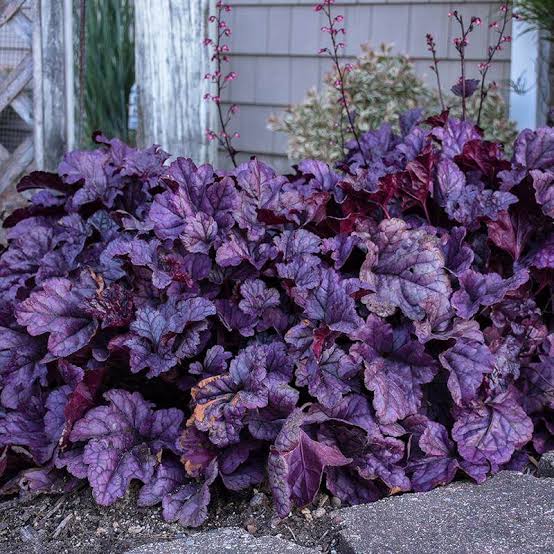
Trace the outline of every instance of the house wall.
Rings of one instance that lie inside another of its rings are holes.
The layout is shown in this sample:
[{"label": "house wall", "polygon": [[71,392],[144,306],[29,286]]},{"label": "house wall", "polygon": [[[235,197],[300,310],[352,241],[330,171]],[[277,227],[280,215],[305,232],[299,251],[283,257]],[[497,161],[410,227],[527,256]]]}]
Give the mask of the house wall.
[{"label": "house wall", "polygon": [[[328,35],[320,32],[324,17],[313,10],[314,0],[229,0],[234,8],[228,20],[233,32],[230,42],[232,69],[240,75],[230,86],[224,101],[239,104],[240,112],[235,121],[241,137],[237,144],[238,148],[246,153],[245,158],[253,154],[283,170],[288,164],[285,156],[286,146],[286,135],[267,130],[267,119],[271,113],[279,113],[286,106],[301,101],[310,87],[319,86],[325,73],[330,69],[330,61],[317,54],[320,47],[327,45]],[[498,17],[498,3],[471,1],[460,1],[452,4],[443,1],[373,0],[337,0],[334,11],[345,15],[346,43],[345,56],[352,57],[359,53],[359,44],[368,42],[375,47],[383,43],[394,44],[394,51],[408,54],[412,59],[417,73],[433,87],[435,75],[429,70],[430,54],[426,48],[425,34],[431,32],[437,40],[443,86],[454,84],[459,75],[459,64],[451,38],[458,35],[455,23],[448,16],[449,10],[458,9],[468,18],[473,15],[483,19],[482,28],[473,33],[467,52],[468,77],[477,77],[477,65],[486,54],[489,41],[493,38],[487,24]],[[506,48],[499,55],[489,73],[490,77],[500,83],[510,78],[510,49]]]}]

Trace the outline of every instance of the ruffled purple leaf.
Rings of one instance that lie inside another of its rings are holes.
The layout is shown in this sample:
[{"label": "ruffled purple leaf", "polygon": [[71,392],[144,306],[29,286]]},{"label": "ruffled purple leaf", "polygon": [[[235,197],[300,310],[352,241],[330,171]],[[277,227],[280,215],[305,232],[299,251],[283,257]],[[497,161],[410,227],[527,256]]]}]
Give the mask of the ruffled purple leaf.
[{"label": "ruffled purple leaf", "polygon": [[486,461],[495,464],[501,464],[509,461],[516,448],[520,448],[531,440],[533,429],[532,422],[518,402],[514,390],[509,390],[491,399],[476,402],[471,406],[462,410],[453,426],[452,435],[458,446],[458,450],[463,458],[470,463],[481,464]]},{"label": "ruffled purple leaf", "polygon": [[368,283],[376,290],[375,299],[381,304],[397,307],[410,319],[421,320],[426,314],[427,306],[433,306],[441,312],[448,310],[449,298],[452,287],[445,271],[445,258],[439,243],[436,239],[421,229],[411,230],[404,221],[396,219],[383,221],[379,226],[379,232],[372,238],[377,250],[371,250],[361,268],[360,279]]},{"label": "ruffled purple leaf", "polygon": [[277,511],[281,517],[287,516],[293,505],[303,506],[313,501],[319,489],[326,468],[347,465],[351,460],[345,457],[338,448],[326,445],[311,438],[302,427],[309,422],[301,411],[295,410],[289,417],[276,439],[270,453],[268,470],[270,483]]},{"label": "ruffled purple leaf", "polygon": [[114,389],[104,395],[110,404],[92,409],[80,420],[74,426],[70,436],[71,442],[85,442],[82,461],[87,467],[87,474],[96,502],[102,505],[110,505],[124,495],[131,481],[136,479],[148,484],[153,475],[156,464],[156,456],[162,449],[175,450],[175,444],[184,414],[178,409],[153,410],[153,406],[139,394]]},{"label": "ruffled purple leaf", "polygon": [[85,311],[85,305],[95,292],[89,284],[72,283],[69,279],[55,278],[45,282],[40,290],[31,294],[29,298],[20,304],[17,309],[17,319],[20,325],[25,326],[30,335],[35,336],[49,333],[48,342],[49,352],[54,356],[61,357],[73,354],[89,344],[98,327],[97,321]]},{"label": "ruffled purple leaf", "polygon": [[527,270],[522,269],[517,271],[511,278],[504,279],[496,273],[481,274],[470,269],[459,275],[460,289],[452,295],[452,304],[459,316],[468,319],[472,318],[478,311],[480,306],[491,306],[501,301],[508,292],[516,290],[528,281],[529,277]]}]

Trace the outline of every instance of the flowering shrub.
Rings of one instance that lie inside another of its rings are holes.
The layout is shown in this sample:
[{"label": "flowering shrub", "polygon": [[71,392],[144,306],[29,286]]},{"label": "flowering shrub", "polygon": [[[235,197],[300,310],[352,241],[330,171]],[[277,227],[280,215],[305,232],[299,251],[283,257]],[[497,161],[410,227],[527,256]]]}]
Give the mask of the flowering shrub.
[{"label": "flowering shrub", "polygon": [[36,172],[21,180],[19,191],[33,191],[32,201],[7,218],[9,244],[0,257],[0,471],[3,493],[64,491],[86,479],[98,504],[109,505],[124,495],[131,481],[141,482],[139,505],[162,504],[165,519],[197,527],[205,520],[213,486],[238,492],[267,482],[280,517],[312,501],[322,487],[351,505],[403,491],[425,491],[465,474],[478,482],[502,468],[522,468],[532,455],[554,447],[554,338],[551,306],[554,262],[554,130],[525,131],[517,138],[511,162],[471,124],[439,115],[418,126],[419,112],[403,115],[396,135],[386,124],[354,141],[339,170],[312,159],[301,162],[293,175],[281,176],[255,158],[228,173],[180,157],[167,166],[167,155],[157,147],[141,151],[98,135],[99,150],[69,152],[55,174]]},{"label": "flowering shrub", "polygon": [[[394,130],[398,132],[398,116],[409,109],[421,107],[426,115],[434,114],[440,105],[438,93],[428,88],[416,74],[409,58],[401,54],[392,54],[390,46],[383,45],[377,50],[373,50],[367,45],[363,45],[361,54],[351,66],[351,71],[345,76],[345,88],[352,109],[356,115],[354,123],[359,133],[378,128],[384,122],[391,124]],[[348,126],[344,112],[339,103],[339,93],[333,84],[336,80],[335,72],[331,72],[326,76],[323,90],[310,89],[302,103],[287,108],[282,114],[271,116],[268,123],[271,130],[286,133],[288,137],[288,155],[291,160],[314,158],[332,163],[340,160],[344,156],[343,141],[353,138]],[[514,123],[509,120],[507,107],[501,92],[496,88],[491,88],[484,100],[481,121],[487,140],[495,140],[509,147],[517,135]],[[481,98],[475,95],[468,99],[467,108],[468,117],[476,122]],[[461,117],[462,111],[458,100],[452,95],[445,95],[445,103],[451,107],[452,116]]]}]

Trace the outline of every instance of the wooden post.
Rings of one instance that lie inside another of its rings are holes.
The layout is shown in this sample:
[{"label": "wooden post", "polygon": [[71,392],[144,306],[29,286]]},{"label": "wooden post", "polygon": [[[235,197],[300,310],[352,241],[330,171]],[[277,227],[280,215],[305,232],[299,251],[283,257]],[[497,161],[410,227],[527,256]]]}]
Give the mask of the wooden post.
[{"label": "wooden post", "polygon": [[72,148],[73,126],[74,117],[73,110],[74,103],[73,62],[72,53],[73,48],[71,12],[66,1],[56,0],[36,0],[33,18],[33,64],[34,128],[35,158],[37,168],[51,170],[56,168],[68,146]]},{"label": "wooden post", "polygon": [[154,143],[159,144],[171,154],[190,157],[197,163],[210,162],[214,163],[217,150],[215,144],[207,141],[205,132],[208,127],[213,127],[213,115],[209,104],[202,99],[209,88],[203,77],[209,70],[209,54],[202,42],[209,32],[207,21],[211,0],[135,0],[135,50],[139,124],[137,140],[140,146],[149,146]]}]

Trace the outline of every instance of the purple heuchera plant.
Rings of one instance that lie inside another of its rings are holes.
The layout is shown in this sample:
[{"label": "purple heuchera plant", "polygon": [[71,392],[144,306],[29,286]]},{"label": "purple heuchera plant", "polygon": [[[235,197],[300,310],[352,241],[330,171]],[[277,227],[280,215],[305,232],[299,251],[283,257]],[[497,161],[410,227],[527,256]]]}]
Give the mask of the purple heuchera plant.
[{"label": "purple heuchera plant", "polygon": [[99,150],[67,154],[57,174],[35,172],[21,180],[20,190],[32,191],[31,202],[6,219],[8,245],[0,256],[0,474],[2,491],[64,492],[87,479],[98,503],[108,505],[124,495],[131,481],[141,482],[140,505],[162,504],[164,518],[197,527],[206,519],[214,486],[237,492],[255,486],[270,486],[279,515],[311,502],[323,488],[352,505],[403,491],[424,491],[466,475],[478,482],[502,468],[516,468],[554,445],[554,330],[551,310],[554,261],[554,131],[548,128],[520,133],[509,161],[498,145],[483,140],[476,126],[441,115],[419,124],[417,112],[405,115],[399,136],[387,126],[359,137],[363,156],[354,140],[347,159],[336,168],[306,159],[289,175],[279,175],[255,158],[228,173],[180,157],[170,164],[158,146],[139,151],[98,135]]}]

